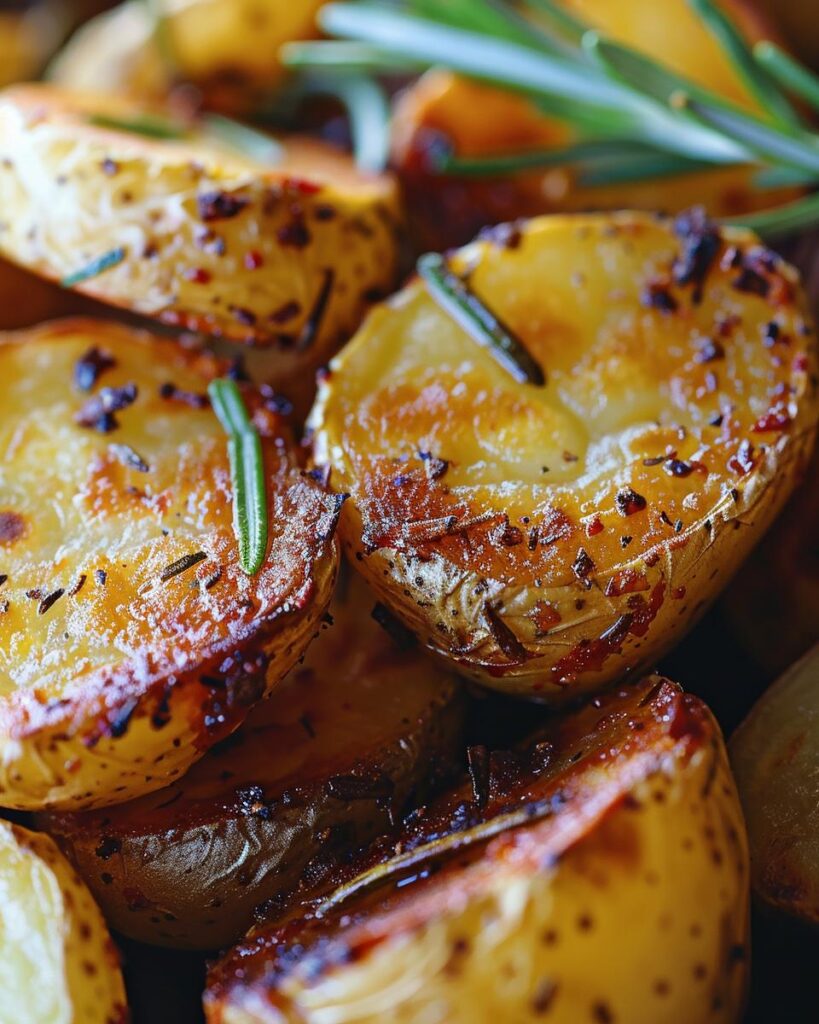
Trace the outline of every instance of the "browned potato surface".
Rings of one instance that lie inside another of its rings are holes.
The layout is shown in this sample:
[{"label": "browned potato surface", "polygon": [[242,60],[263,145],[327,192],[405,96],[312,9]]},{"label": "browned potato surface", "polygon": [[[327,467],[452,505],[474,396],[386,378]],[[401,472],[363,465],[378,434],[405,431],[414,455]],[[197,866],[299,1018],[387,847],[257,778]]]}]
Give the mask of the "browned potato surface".
[{"label": "browned potato surface", "polygon": [[143,941],[192,948],[216,949],[238,939],[252,922],[253,908],[267,900],[284,909],[289,892],[333,869],[338,861],[386,829],[411,796],[417,802],[439,776],[459,764],[464,701],[459,685],[416,650],[399,647],[372,618],[374,601],[360,579],[343,580],[331,606],[331,625],[326,624],[302,661],[270,698],[252,711],[242,729],[209,753],[175,784],[133,802],[95,812],[44,816],[43,823],[74,862],[117,930]]},{"label": "browned potato surface", "polygon": [[678,639],[729,579],[775,516],[804,470],[817,422],[816,343],[796,273],[748,232],[716,228],[695,211],[673,222],[639,213],[553,217],[501,228],[452,256],[450,267],[542,369],[545,384],[520,383],[439,304],[423,281],[415,281],[375,312],[331,365],[311,416],[317,464],[331,467],[333,486],[352,495],[342,514],[341,537],[380,596],[428,646],[467,675],[503,691],[559,701],[598,688],[654,661]]},{"label": "browned potato surface", "polygon": [[382,844],[339,876],[339,888],[276,923],[259,925],[212,969],[204,1002],[209,1024],[444,1022],[455,1024],[622,1021],[631,1024],[737,1022],[743,1003],[747,958],[748,862],[742,818],[718,727],[703,704],[659,677],[620,689],[558,719],[524,753],[487,756],[485,750],[472,750],[472,779],[409,820],[390,848]]},{"label": "browned potato surface", "polygon": [[25,809],[90,807],[114,803],[166,785],[243,720],[250,707],[279,681],[301,655],[329,601],[338,561],[333,535],[339,502],[298,469],[284,421],[262,392],[247,388],[245,397],[262,437],[269,501],[270,543],[263,570],[250,578],[240,568],[232,521],[233,499],[225,435],[204,394],[209,380],[226,369],[212,358],[190,354],[177,345],[101,321],[68,320],[0,338],[0,377],[4,382],[0,444],[0,806]]}]

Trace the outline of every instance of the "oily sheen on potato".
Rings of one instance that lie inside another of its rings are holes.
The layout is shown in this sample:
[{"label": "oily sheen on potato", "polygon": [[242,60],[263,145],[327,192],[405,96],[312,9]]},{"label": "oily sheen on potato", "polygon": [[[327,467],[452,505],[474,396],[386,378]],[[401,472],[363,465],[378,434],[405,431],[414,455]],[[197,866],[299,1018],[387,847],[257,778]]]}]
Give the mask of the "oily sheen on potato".
[{"label": "oily sheen on potato", "polygon": [[748,232],[716,228],[697,210],[671,221],[640,213],[551,217],[499,228],[451,257],[450,268],[541,366],[545,384],[520,383],[417,280],[376,311],[332,364],[311,415],[317,464],[330,467],[334,488],[351,494],[341,525],[343,541],[380,596],[430,648],[473,678],[503,690],[555,701],[597,688],[654,661],[694,621],[738,566],[788,497],[810,451],[817,416],[815,340],[796,273]]},{"label": "oily sheen on potato", "polygon": [[[392,287],[396,268],[396,189],[389,177],[357,173],[348,157],[319,142],[295,138],[256,158],[256,145],[236,148],[202,125],[177,126],[130,101],[103,94],[74,92],[44,85],[11,87],[0,95],[0,206],[15,213],[0,220],[0,253],[44,277],[60,280],[95,298],[183,329],[279,347],[275,383],[311,390],[313,372],[355,328],[369,301]],[[180,131],[182,138],[151,137]]]},{"label": "oily sheen on potato", "polygon": [[[284,910],[305,880],[317,881],[347,855],[389,828],[411,797],[416,801],[457,764],[464,704],[459,684],[406,642],[358,578],[342,578],[326,624],[301,663],[271,697],[251,712],[241,730],[211,751],[174,785],[123,805],[94,812],[48,815],[43,822],[78,868],[113,925],[122,933],[156,944],[217,950],[240,937],[252,922],[253,909],[267,901]],[[393,638],[373,619],[373,614],[392,629]]]},{"label": "oily sheen on potato", "polygon": [[381,844],[339,876],[339,887],[273,924],[259,925],[212,969],[204,1001],[209,1024],[278,1024],[283,1021],[371,1024],[382,1021],[481,1024],[548,1020],[557,1024],[603,1021],[641,1024],[737,1021],[742,1006],[747,967],[748,861],[742,817],[718,726],[702,703],[665,679],[652,677],[596,699],[580,710],[556,719],[526,750],[471,757],[472,778],[407,821],[390,849]]},{"label": "oily sheen on potato", "polygon": [[339,503],[296,467],[284,420],[267,394],[247,387],[244,397],[263,439],[271,542],[263,569],[251,578],[241,571],[232,522],[232,494],[226,437],[206,397],[207,384],[225,368],[209,357],[188,353],[176,344],[100,321],[68,320],[0,337],[0,378],[4,383],[0,438],[0,806],[24,809],[87,807],[118,802],[167,784],[240,722],[250,708],[300,657],[328,603],[338,561],[332,534]]},{"label": "oily sheen on potato", "polygon": [[819,924],[819,808],[816,797],[816,781],[819,774],[819,645],[790,669],[764,694],[731,739],[730,754],[748,827],[751,850],[752,883],[756,894],[768,903],[815,925]]},{"label": "oily sheen on potato", "polygon": [[118,956],[101,914],[83,883],[49,837],[0,820],[0,1024],[125,1024],[128,1018]]}]

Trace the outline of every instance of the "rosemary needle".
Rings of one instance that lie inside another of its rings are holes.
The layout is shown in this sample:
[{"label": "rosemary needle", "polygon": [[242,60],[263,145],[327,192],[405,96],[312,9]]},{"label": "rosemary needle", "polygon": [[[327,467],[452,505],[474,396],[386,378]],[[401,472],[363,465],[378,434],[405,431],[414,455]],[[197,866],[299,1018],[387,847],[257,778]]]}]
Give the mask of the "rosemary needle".
[{"label": "rosemary needle", "polygon": [[471,291],[463,280],[449,269],[443,256],[437,253],[427,253],[418,260],[417,269],[434,299],[518,382],[541,386],[545,385],[545,375],[541,367],[528,351],[520,339]]},{"label": "rosemary needle", "polygon": [[214,411],[227,434],[233,493],[233,522],[238,544],[240,566],[248,576],[257,573],[264,563],[268,539],[268,511],[263,453],[260,436],[251,421],[236,383],[228,379],[220,378],[210,383],[208,390]]}]

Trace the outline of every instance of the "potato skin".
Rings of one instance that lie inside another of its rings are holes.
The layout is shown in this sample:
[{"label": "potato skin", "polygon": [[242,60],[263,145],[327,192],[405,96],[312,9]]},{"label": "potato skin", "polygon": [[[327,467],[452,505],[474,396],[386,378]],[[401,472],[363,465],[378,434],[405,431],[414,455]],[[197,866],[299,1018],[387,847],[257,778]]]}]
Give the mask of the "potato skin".
[{"label": "potato skin", "polygon": [[283,159],[272,167],[221,146],[197,129],[188,141],[159,140],[91,125],[87,118],[97,115],[127,120],[145,114],[145,110],[125,100],[31,84],[0,93],[0,203],[16,215],[0,226],[0,251],[9,259],[49,279],[63,280],[106,254],[123,250],[120,263],[77,283],[76,288],[86,295],[178,328],[279,348],[273,383],[288,392],[313,394],[315,371],[356,328],[367,304],[393,287],[397,263],[397,191],[390,177],[358,174],[347,156],[319,142],[295,138],[284,144]]},{"label": "potato skin", "polygon": [[315,16],[322,0],[269,0],[261,5],[255,0],[160,0],[153,6],[161,20],[162,45],[158,45],[148,10],[137,0],[131,0],[94,19],[77,32],[50,69],[50,79],[63,86],[128,95],[140,99],[162,99],[180,82],[195,83],[209,105],[232,111],[247,110],[265,92],[278,85],[284,73],[277,52],[286,42],[313,38],[316,34]]},{"label": "potato skin", "polygon": [[[815,344],[796,273],[746,232],[718,230],[694,214],[673,223],[638,213],[543,218],[500,230],[453,256],[452,266],[541,362],[549,378],[544,388],[518,384],[432,300],[425,286],[416,281],[376,312],[332,364],[311,416],[315,461],[332,468],[333,486],[352,494],[341,519],[341,538],[372,586],[433,652],[450,660],[461,673],[502,691],[560,702],[651,665],[683,633],[728,580],[777,513],[803,471],[816,428]],[[711,249],[700,283],[680,284],[693,254]]]},{"label": "potato skin", "polygon": [[817,645],[768,689],[730,740],[730,755],[746,817],[751,848],[752,885],[755,893],[767,903],[819,926],[819,809],[816,798],[816,782],[819,768],[819,648]]},{"label": "potato skin", "polygon": [[209,1024],[263,1024],[333,1020],[362,1024],[379,1021],[524,1022],[546,1019],[563,1024],[608,1020],[640,1024],[738,1021],[743,1004],[746,975],[748,912],[747,848],[741,814],[718,727],[702,703],[656,676],[604,697],[557,722],[521,762],[507,755],[491,763],[485,807],[478,806],[469,783],[430,808],[398,835],[396,861],[367,860],[370,872],[345,881],[334,894],[275,925],[259,926],[212,970],[204,1001]]},{"label": "potato skin", "polygon": [[[344,857],[388,829],[411,795],[416,801],[459,766],[465,698],[457,681],[416,650],[399,649],[372,617],[373,599],[360,578],[343,578],[330,609],[332,625],[325,624],[303,659],[271,697],[251,712],[240,731],[209,753],[174,785],[133,802],[95,812],[43,815],[40,820],[75,864],[115,928],[126,935],[153,944],[214,950],[238,939],[252,923],[253,908],[269,900],[284,911],[306,879],[318,879]],[[352,795],[338,795],[345,785]],[[359,778],[362,796],[354,792]]]},{"label": "potato skin", "polygon": [[0,819],[0,1024],[125,1024],[128,1017],[118,955],[101,914],[88,891],[50,838]]},{"label": "potato skin", "polygon": [[[634,182],[591,187],[581,183],[577,168],[569,166],[496,177],[440,175],[434,162],[443,149],[465,159],[563,147],[577,140],[575,133],[564,123],[547,116],[527,98],[461,77],[445,70],[433,69],[404,91],[396,103],[392,134],[392,162],[404,185],[408,207],[414,212],[409,225],[419,249],[441,249],[467,243],[485,225],[548,213],[616,209],[637,209],[677,212],[695,204],[704,205],[713,216],[727,216],[781,204],[799,195],[794,189],[760,190],[754,186],[755,168],[719,169]],[[759,110],[734,68],[685,0],[667,0],[648,11],[644,0],[577,0],[563,5],[610,37],[652,55],[683,75],[751,109]],[[780,39],[770,22],[747,4],[733,2],[724,4],[749,39]]]},{"label": "potato skin", "polygon": [[[0,372],[5,383],[0,446],[5,455],[0,477],[0,538],[4,575],[0,621],[0,806],[24,809],[93,807],[118,802],[167,784],[241,722],[254,702],[271,689],[300,657],[328,603],[338,564],[333,534],[339,504],[296,466],[286,425],[255,388],[244,392],[263,439],[270,503],[270,548],[263,571],[251,578],[240,570],[232,522],[232,496],[225,434],[202,396],[210,379],[225,370],[214,358],[187,353],[176,344],[102,321],[62,321],[0,338]],[[76,422],[105,394],[129,389],[134,402],[114,414],[108,433]],[[77,385],[78,366],[86,372],[96,363],[98,378],[86,392]]]}]

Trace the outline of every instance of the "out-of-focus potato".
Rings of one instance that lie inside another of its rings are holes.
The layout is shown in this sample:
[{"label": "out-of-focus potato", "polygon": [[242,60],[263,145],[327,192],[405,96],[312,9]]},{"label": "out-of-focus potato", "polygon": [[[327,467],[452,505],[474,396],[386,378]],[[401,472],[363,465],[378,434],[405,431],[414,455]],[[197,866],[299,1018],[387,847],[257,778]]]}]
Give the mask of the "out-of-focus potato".
[{"label": "out-of-focus potato", "polygon": [[352,494],[342,516],[341,537],[380,596],[433,651],[453,661],[461,672],[498,689],[558,700],[597,688],[654,661],[680,636],[727,581],[776,514],[805,467],[817,420],[815,344],[796,273],[746,231],[720,230],[695,212],[671,222],[638,213],[545,218],[497,230],[451,257],[451,267],[546,373],[546,385],[520,384],[439,305],[419,280],[374,312],[349,346],[333,361],[311,416],[317,464],[331,466],[333,486]]},{"label": "out-of-focus potato", "polygon": [[50,838],[0,820],[0,1024],[123,1024],[128,1019],[118,957],[101,914],[87,890]]},{"label": "out-of-focus potato", "polygon": [[122,801],[166,785],[244,719],[251,705],[285,675],[302,653],[329,601],[338,561],[333,531],[339,503],[296,467],[285,423],[260,392],[246,388],[245,397],[262,437],[269,497],[270,545],[265,567],[251,578],[240,569],[232,522],[232,497],[226,438],[204,394],[208,381],[225,368],[210,357],[188,354],[180,346],[100,321],[62,321],[0,338],[0,378],[4,381],[0,447],[0,805],[22,809],[93,807]]},{"label": "out-of-focus potato", "polygon": [[35,326],[49,320],[67,316],[99,315],[104,312],[104,307],[83,295],[63,288],[0,258],[0,331],[14,330],[19,328]]},{"label": "out-of-focus potato", "polygon": [[65,26],[65,17],[60,5],[49,0],[41,0],[33,3],[4,5],[7,9],[0,9],[0,87],[14,82],[28,80],[39,74],[45,61],[59,42],[61,32]]},{"label": "out-of-focus potato", "polygon": [[438,778],[456,765],[464,708],[460,686],[419,652],[399,647],[372,618],[373,600],[359,576],[342,586],[331,607],[332,623],[310,647],[304,661],[269,699],[252,711],[242,729],[212,751],[174,785],[128,804],[95,812],[44,816],[43,824],[72,859],[117,931],[150,943],[214,950],[236,940],[251,925],[254,906],[273,900],[283,911],[287,894],[333,870],[336,862],[385,831],[412,795],[417,803]]},{"label": "out-of-focus potato", "polygon": [[322,0],[166,0],[155,0],[149,5],[139,0],[130,0],[86,24],[68,44],[50,69],[50,79],[64,86],[124,94],[143,99],[162,99],[178,82],[196,84],[209,104],[232,110],[248,109],[262,93],[276,86],[284,74],[277,54],[284,43],[313,38],[317,33],[315,17]]},{"label": "out-of-focus potato", "polygon": [[738,1021],[746,978],[748,878],[747,847],[741,813],[718,727],[703,704],[668,681],[653,677],[597,700],[555,722],[525,753],[487,756],[472,748],[473,779],[410,820],[397,836],[392,859],[382,861],[383,845],[352,865],[334,893],[275,924],[259,925],[213,968],[204,1000],[209,1024],[280,1024],[284,1022],[447,1022],[451,1024],[602,1021],[641,1024]]},{"label": "out-of-focus potato", "polygon": [[753,889],[765,902],[819,925],[819,804],[816,797],[819,784],[819,645],[783,675],[763,696],[731,739],[730,752],[749,832]]},{"label": "out-of-focus potato", "polygon": [[[714,216],[724,216],[783,203],[797,194],[791,189],[761,190],[753,186],[753,168],[720,169],[592,188],[581,183],[577,168],[566,166],[491,178],[471,178],[437,174],[434,163],[443,148],[464,159],[563,147],[576,140],[571,128],[545,115],[529,99],[440,70],[429,71],[398,98],[393,125],[392,158],[406,188],[408,205],[413,211],[410,227],[420,247],[437,249],[465,243],[487,224],[551,212],[627,208],[675,212],[700,203]],[[648,6],[644,0],[573,0],[565,5],[602,31],[661,60],[680,73],[744,105],[757,107],[731,63],[685,0],[672,0]],[[757,12],[738,2],[725,4],[749,39],[777,37]]]},{"label": "out-of-focus potato", "polygon": [[[269,165],[227,145],[200,126],[183,139],[156,139],[140,132],[157,129],[157,121],[142,108],[102,95],[66,93],[47,86],[24,86],[0,93],[0,206],[15,213],[0,223],[0,251],[8,258],[47,278],[62,280],[87,295],[180,328],[279,347],[275,384],[290,393],[313,396],[314,372],[354,330],[369,302],[392,287],[397,265],[395,184],[389,177],[358,173],[346,156],[319,142],[293,139],[284,145],[278,162]],[[117,130],[116,125],[133,125],[136,130]]]}]

